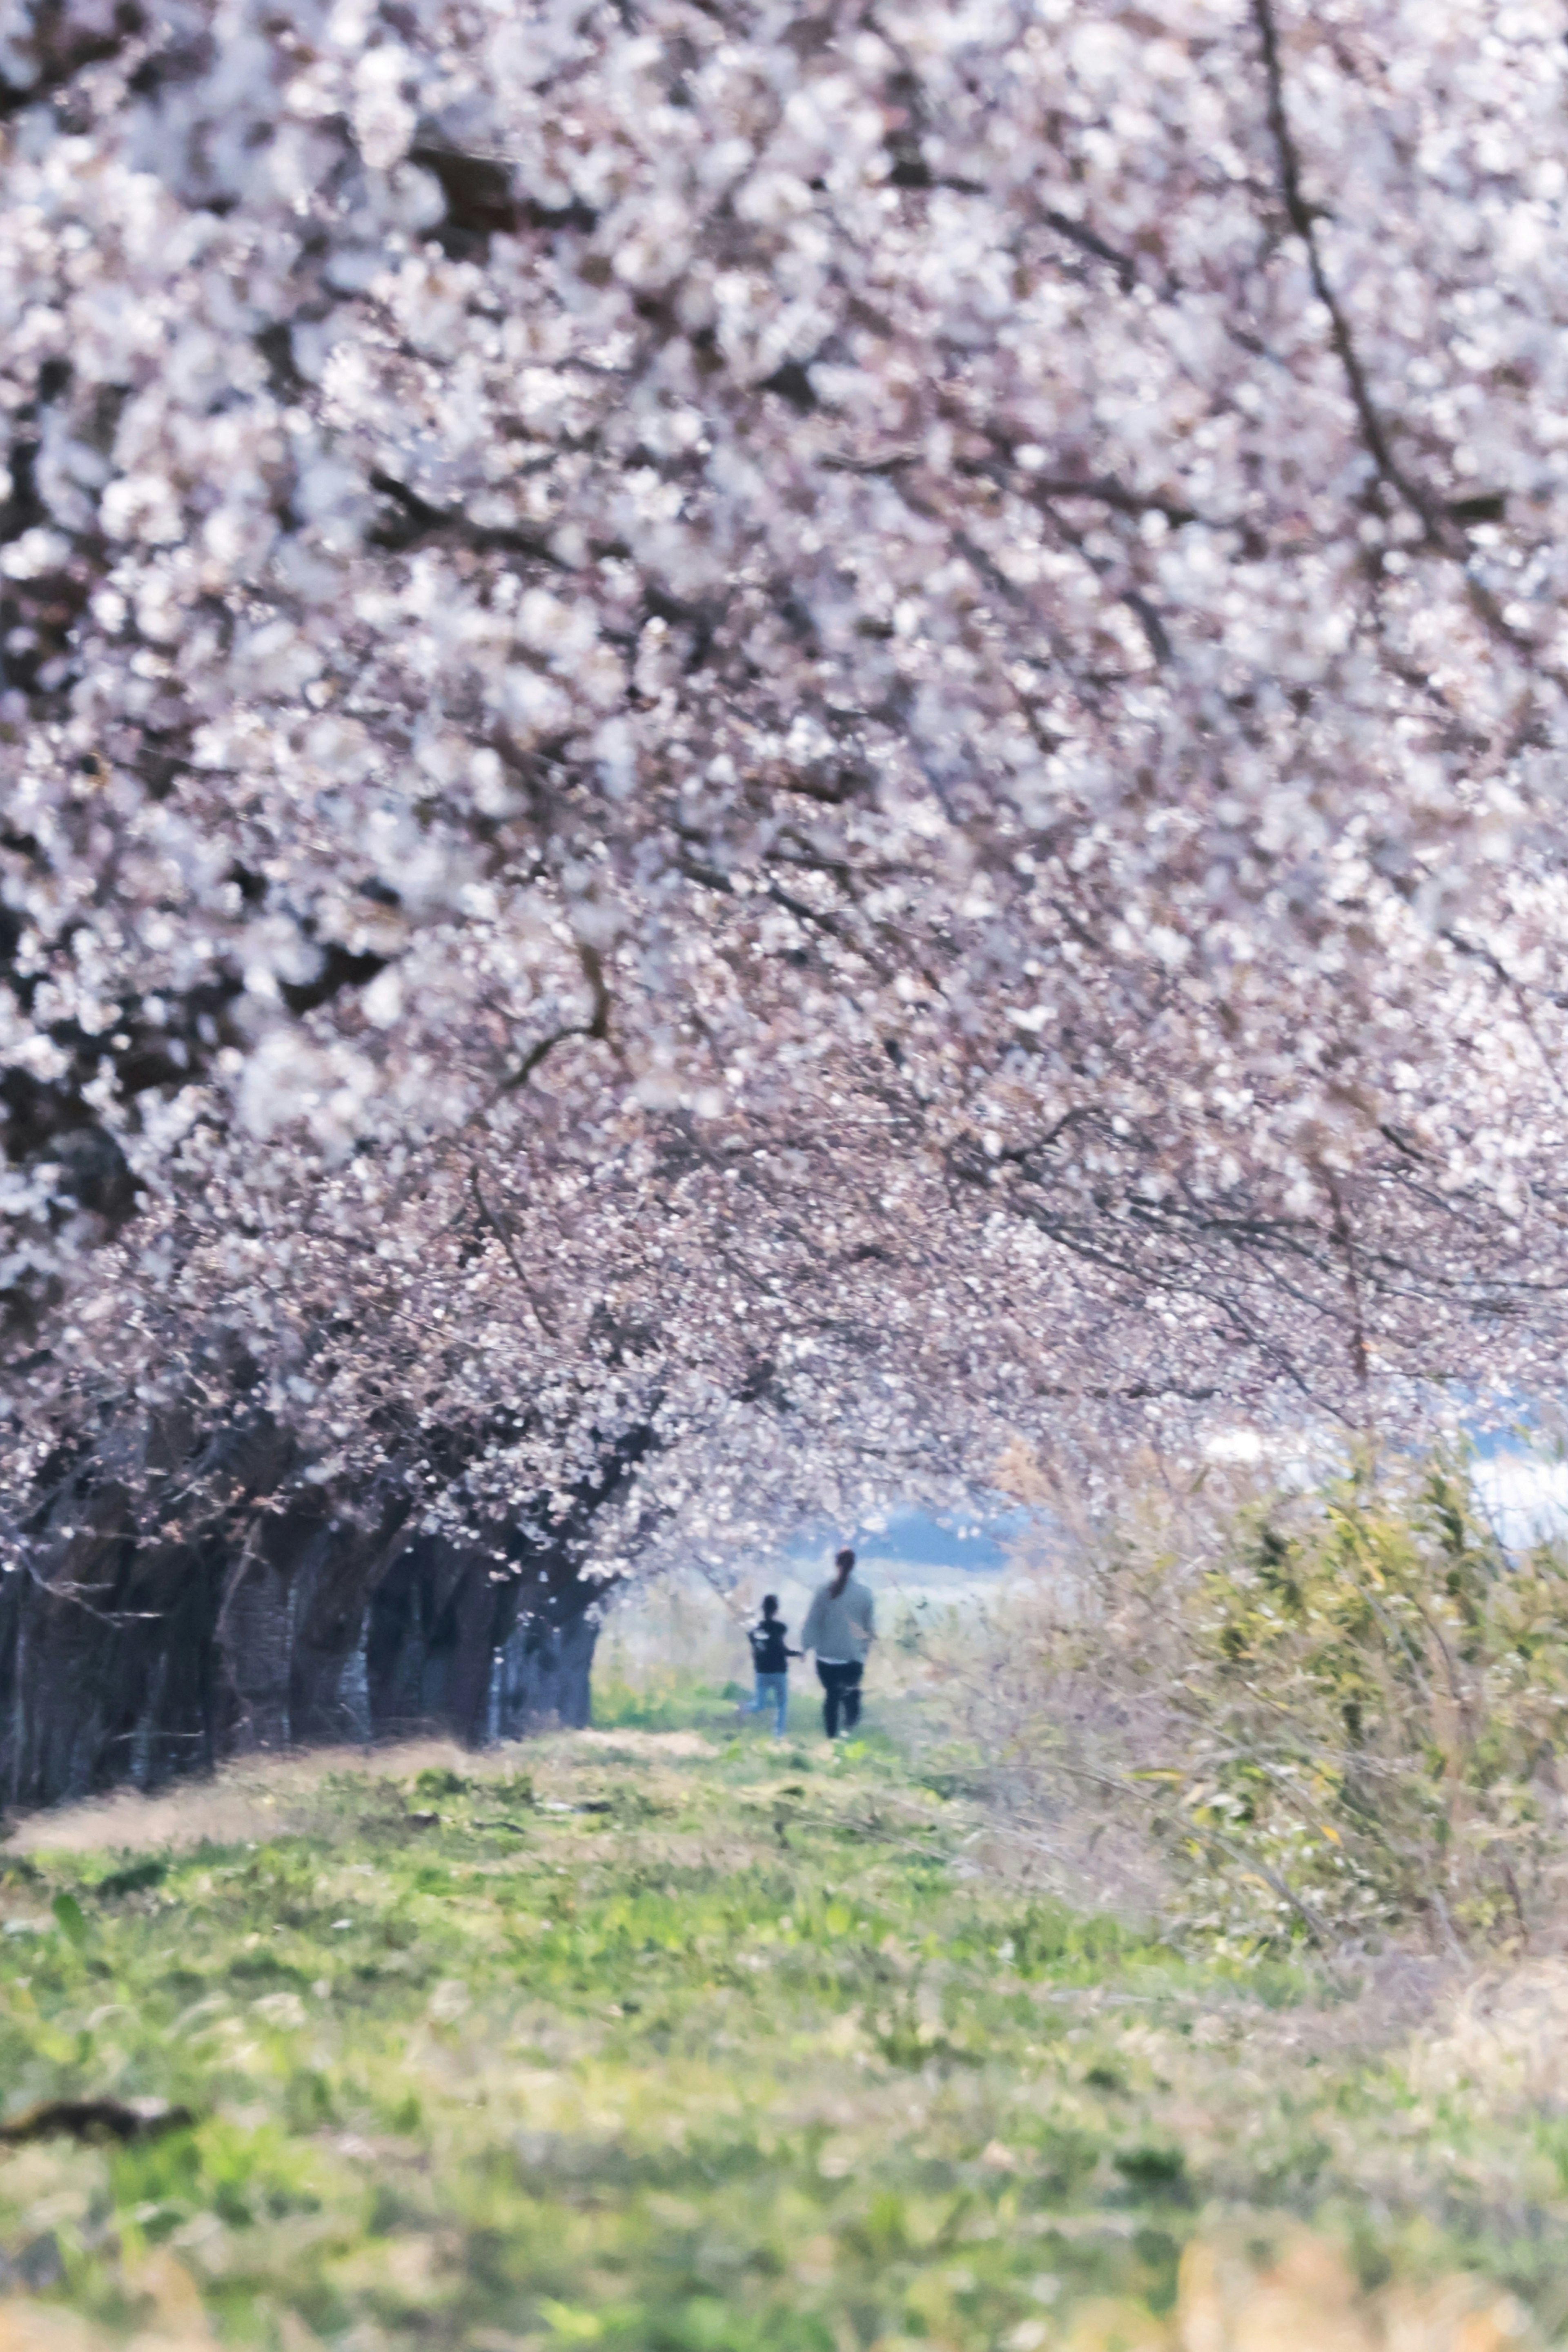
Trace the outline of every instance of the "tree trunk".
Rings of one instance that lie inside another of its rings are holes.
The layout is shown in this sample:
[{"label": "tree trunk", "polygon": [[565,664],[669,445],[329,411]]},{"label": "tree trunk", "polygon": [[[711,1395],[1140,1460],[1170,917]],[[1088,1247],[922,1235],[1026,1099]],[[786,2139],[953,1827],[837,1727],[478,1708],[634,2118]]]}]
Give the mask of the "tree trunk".
[{"label": "tree trunk", "polygon": [[[393,1480],[353,1507],[303,1480],[278,1494],[301,1468],[287,1441],[261,1417],[208,1446],[167,1422],[112,1432],[53,1478],[29,1525],[26,1561],[0,1582],[0,1800],[15,1810],[79,1799],[126,1781],[147,1790],[234,1755],[323,1741],[361,1743],[439,1727],[468,1745],[517,1738],[543,1725],[585,1726],[590,1716],[596,1590],[580,1573],[591,1519],[645,1452],[650,1434],[639,1431],[616,1448],[598,1483],[586,1483],[547,1544],[494,1529],[470,1545],[404,1531],[408,1502]],[[221,1517],[187,1535],[148,1500],[189,1494],[197,1476],[227,1496]]]}]

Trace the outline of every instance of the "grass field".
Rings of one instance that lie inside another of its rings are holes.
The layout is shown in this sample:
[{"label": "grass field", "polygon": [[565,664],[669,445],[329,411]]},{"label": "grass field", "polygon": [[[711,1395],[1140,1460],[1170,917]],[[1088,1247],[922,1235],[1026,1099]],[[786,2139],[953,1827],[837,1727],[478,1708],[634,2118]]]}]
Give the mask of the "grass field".
[{"label": "grass field", "polygon": [[5,2114],[85,2094],[180,2103],[194,2120],[140,2144],[103,2147],[50,2136],[0,2152],[0,2351],[141,2333],[143,2343],[473,2347],[473,2352],[751,2352],[909,2347],[1298,2352],[1484,2352],[1568,2325],[1568,1982],[1550,1963],[1455,1991],[1424,2019],[1421,1978],[1380,1986],[1176,1953],[1107,1919],[1080,1916],[992,1871],[964,1759],[917,1768],[885,1740],[775,1747],[711,1701],[687,1700],[685,1728],[561,1737],[477,1759],[432,1748],[259,1767],[149,1806],[132,1799],[26,1826],[6,1849],[0,1892],[0,2072]]}]

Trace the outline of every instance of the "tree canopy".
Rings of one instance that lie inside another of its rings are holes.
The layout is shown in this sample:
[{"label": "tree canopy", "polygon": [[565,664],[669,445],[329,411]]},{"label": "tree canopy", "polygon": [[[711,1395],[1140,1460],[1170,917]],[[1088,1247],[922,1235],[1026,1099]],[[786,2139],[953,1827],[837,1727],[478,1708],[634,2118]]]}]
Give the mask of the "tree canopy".
[{"label": "tree canopy", "polygon": [[[135,1408],[287,1431],[289,1477],[340,1496],[398,1489],[422,1523],[560,1525],[603,1486],[602,1557],[982,1474],[1008,1434],[1059,1419],[1110,1430],[1272,1407],[1358,1421],[1459,1382],[1538,1388],[1554,1376],[1564,1263],[1563,516],[1568,401],[1563,26],[1549,0],[978,0],[793,7],[776,0],[20,0],[1,53],[0,426],[9,485],[0,513],[0,941],[11,1524],[76,1445]],[[153,1516],[178,1529],[200,1502],[164,1478]]]}]

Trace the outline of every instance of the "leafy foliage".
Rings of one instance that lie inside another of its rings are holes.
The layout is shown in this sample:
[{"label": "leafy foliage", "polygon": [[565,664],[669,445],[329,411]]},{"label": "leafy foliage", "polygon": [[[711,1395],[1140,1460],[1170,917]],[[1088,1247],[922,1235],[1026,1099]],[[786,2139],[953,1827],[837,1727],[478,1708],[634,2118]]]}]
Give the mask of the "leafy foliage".
[{"label": "leafy foliage", "polygon": [[1069,1885],[1250,1951],[1312,1942],[1327,1952],[1378,1945],[1500,1950],[1557,1936],[1568,1880],[1568,1826],[1556,1763],[1568,1717],[1568,1559],[1553,1542],[1511,1552],[1479,1507],[1468,1455],[1440,1450],[1422,1457],[1363,1454],[1313,1486],[1206,1470],[1178,1484],[1162,1474],[1129,1481],[1103,1513],[1058,1515],[1050,1565],[1005,1603],[969,1659],[927,1648],[925,1665],[984,1752],[986,1783],[1019,1850],[1038,1852]]},{"label": "leafy foliage", "polygon": [[1462,1932],[1520,1938],[1561,1879],[1563,1821],[1554,1762],[1568,1722],[1568,1566],[1551,1546],[1513,1560],[1476,1513],[1463,1464],[1436,1458],[1410,1487],[1360,1467],[1304,1504],[1275,1501],[1245,1513],[1226,1559],[1202,1578],[1188,1620],[1192,1647],[1180,1705],[1193,1731],[1183,1807],[1201,1871],[1226,1863],[1224,1917],[1235,1920],[1238,1891],[1253,1886],[1253,1918],[1335,1934],[1425,1922],[1439,1942]]}]

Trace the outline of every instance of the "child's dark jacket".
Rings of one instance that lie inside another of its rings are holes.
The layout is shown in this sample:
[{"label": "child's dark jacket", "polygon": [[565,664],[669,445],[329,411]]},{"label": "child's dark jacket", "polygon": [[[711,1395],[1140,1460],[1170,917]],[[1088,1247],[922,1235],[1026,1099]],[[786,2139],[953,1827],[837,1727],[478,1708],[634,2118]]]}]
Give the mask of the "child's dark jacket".
[{"label": "child's dark jacket", "polygon": [[763,1621],[748,1632],[756,1669],[758,1674],[779,1675],[787,1673],[789,1652],[786,1646],[787,1625],[776,1618]]}]

